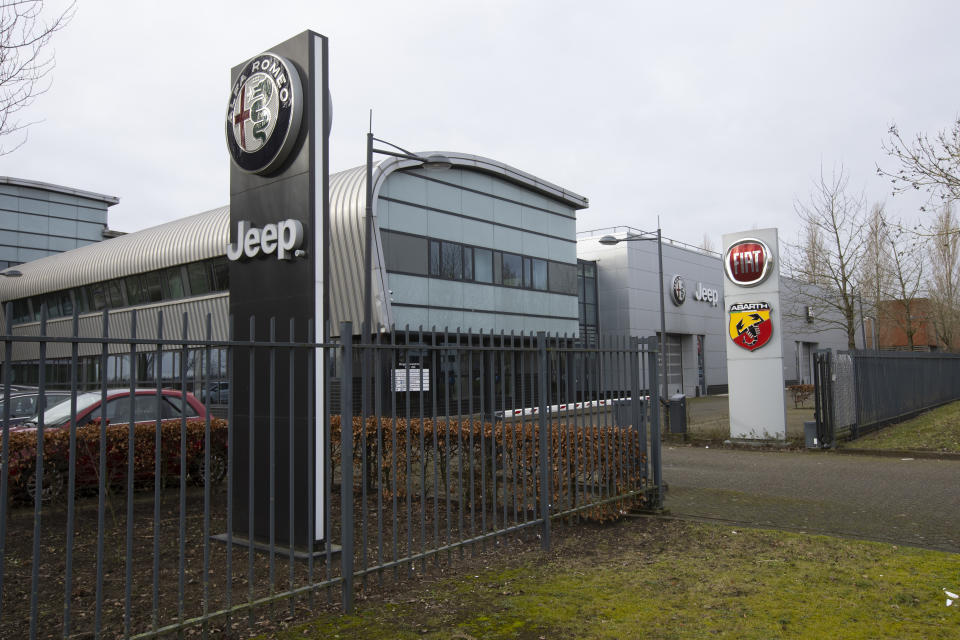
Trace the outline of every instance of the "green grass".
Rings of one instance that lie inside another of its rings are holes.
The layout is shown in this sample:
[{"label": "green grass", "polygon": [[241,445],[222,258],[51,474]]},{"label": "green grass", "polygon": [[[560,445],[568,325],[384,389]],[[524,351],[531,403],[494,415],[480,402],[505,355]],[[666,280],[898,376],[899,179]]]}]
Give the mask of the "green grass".
[{"label": "green grass", "polygon": [[494,564],[502,568],[471,572],[461,577],[406,590],[399,598],[363,602],[352,615],[325,615],[314,622],[279,634],[279,638],[418,638],[450,640],[509,639],[744,638],[960,638],[960,606],[947,607],[943,589],[960,590],[960,555],[836,538],[644,518],[617,523],[576,538],[578,528],[556,543],[553,553],[502,553]]},{"label": "green grass", "polygon": [[953,452],[960,452],[960,402],[955,402],[924,413],[910,420],[894,425],[888,426],[879,431],[849,442],[845,446],[853,448],[884,450],[903,450]]}]

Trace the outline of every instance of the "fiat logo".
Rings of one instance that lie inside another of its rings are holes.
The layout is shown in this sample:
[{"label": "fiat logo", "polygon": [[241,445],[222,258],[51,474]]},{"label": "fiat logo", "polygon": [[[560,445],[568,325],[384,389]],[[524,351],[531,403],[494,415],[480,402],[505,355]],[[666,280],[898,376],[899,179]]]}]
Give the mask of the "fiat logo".
[{"label": "fiat logo", "polygon": [[766,244],[762,240],[747,238],[733,243],[727,250],[724,260],[725,271],[730,281],[740,286],[748,287],[760,284],[769,274],[772,264],[772,255]]}]

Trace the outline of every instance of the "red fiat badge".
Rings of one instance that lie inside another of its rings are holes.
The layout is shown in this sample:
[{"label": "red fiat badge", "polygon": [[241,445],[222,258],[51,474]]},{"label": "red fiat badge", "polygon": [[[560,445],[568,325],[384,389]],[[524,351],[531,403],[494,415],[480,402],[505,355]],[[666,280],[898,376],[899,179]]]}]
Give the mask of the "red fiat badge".
[{"label": "red fiat badge", "polygon": [[765,243],[756,239],[748,238],[736,242],[728,248],[724,261],[725,270],[728,278],[734,283],[741,286],[754,286],[762,282],[768,275],[772,261],[772,254]]}]

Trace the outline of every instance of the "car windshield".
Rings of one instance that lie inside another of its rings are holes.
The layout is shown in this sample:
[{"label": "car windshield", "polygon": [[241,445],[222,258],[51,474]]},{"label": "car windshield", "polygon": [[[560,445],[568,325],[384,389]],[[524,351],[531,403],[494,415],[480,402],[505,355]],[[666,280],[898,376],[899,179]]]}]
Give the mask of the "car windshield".
[{"label": "car windshield", "polygon": [[[45,426],[61,426],[67,423],[71,417],[71,401],[64,401],[48,409],[44,414],[44,422]],[[78,394],[76,408],[77,414],[99,402],[102,396],[100,392],[87,392],[89,393]],[[39,416],[34,416],[31,421],[37,422]]]}]

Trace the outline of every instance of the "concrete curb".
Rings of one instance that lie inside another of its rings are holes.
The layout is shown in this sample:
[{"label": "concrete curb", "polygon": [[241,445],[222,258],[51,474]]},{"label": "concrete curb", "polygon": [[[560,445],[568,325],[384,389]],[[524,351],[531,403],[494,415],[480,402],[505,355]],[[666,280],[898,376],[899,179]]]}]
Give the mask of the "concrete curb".
[{"label": "concrete curb", "polygon": [[932,459],[947,460],[960,460],[960,453],[953,452],[896,450],[878,450],[847,448],[829,450],[835,453],[847,455],[853,455],[902,458]]}]

